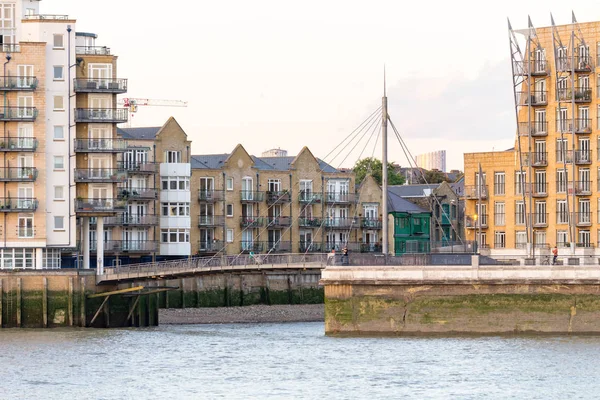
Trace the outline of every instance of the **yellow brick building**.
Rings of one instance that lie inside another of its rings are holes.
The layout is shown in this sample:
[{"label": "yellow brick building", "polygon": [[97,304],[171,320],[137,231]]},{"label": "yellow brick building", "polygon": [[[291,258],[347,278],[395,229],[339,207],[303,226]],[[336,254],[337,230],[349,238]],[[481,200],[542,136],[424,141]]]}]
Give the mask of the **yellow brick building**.
[{"label": "yellow brick building", "polygon": [[597,61],[600,57],[600,22],[578,23],[540,28],[531,27],[520,31],[511,31],[511,45],[516,106],[518,123],[514,148],[505,151],[464,154],[467,239],[476,240],[481,231],[480,246],[489,248],[493,254],[547,252],[550,247],[557,245],[563,254],[592,255],[600,238],[599,190],[600,130],[599,96],[600,74]]}]

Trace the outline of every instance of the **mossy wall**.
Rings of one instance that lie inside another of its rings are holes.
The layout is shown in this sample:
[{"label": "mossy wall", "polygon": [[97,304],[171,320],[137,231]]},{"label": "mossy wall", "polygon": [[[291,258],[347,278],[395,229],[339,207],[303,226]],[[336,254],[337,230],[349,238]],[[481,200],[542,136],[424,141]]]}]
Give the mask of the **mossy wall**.
[{"label": "mossy wall", "polygon": [[550,333],[591,333],[600,334],[600,285],[497,285],[355,285],[325,286],[325,321],[327,334],[381,334],[400,335],[461,333],[500,334],[523,332]]}]

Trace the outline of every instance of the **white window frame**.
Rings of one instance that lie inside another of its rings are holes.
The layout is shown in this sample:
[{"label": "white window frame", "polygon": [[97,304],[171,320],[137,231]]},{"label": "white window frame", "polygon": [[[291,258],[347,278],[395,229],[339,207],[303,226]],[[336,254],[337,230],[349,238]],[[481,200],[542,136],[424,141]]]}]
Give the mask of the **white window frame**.
[{"label": "white window frame", "polygon": [[182,161],[182,152],[178,150],[166,150],[164,154],[165,156],[165,163],[171,164],[176,163],[181,163]]},{"label": "white window frame", "polygon": [[[56,154],[53,158],[53,170],[58,171],[63,171],[65,170],[64,161],[64,156],[58,155],[60,156],[56,156]],[[57,161],[60,161],[60,165],[57,165]]]},{"label": "white window frame", "polygon": [[[53,111],[65,111],[65,100],[64,96],[60,95],[56,95],[54,96],[53,97]],[[60,100],[60,103],[57,107],[57,100]]]},{"label": "white window frame", "polygon": [[65,229],[64,220],[64,216],[54,216],[54,231],[64,231]]},{"label": "white window frame", "polygon": [[234,178],[230,177],[227,177],[226,180],[226,190],[229,191],[233,191],[234,187]]},{"label": "white window frame", "polygon": [[[226,216],[229,217],[233,217],[234,215],[234,211],[233,204],[226,204]],[[231,209],[231,214],[230,212]]]},{"label": "white window frame", "polygon": [[226,242],[228,243],[232,243],[234,240],[234,230],[232,229],[227,229],[226,232]]},{"label": "white window frame", "polygon": [[[64,49],[64,34],[53,34],[53,49]],[[59,39],[60,37],[60,40],[56,40]],[[59,42],[61,43],[56,43]]]},{"label": "white window frame", "polygon": [[[54,186],[54,200],[57,201],[64,201],[65,199],[64,186],[62,185],[57,185],[59,186]],[[60,188],[60,192],[61,196],[57,196],[57,190],[59,190]]]},{"label": "white window frame", "polygon": [[[53,68],[53,80],[56,81],[63,81],[65,80],[64,75],[64,66],[62,65],[54,65]],[[60,76],[57,77],[57,72],[60,72]]]},{"label": "white window frame", "polygon": [[[54,127],[53,136],[53,140],[56,141],[64,141],[65,139],[65,126],[61,125],[55,125]],[[61,133],[61,137],[57,136],[57,132],[59,132]]]}]

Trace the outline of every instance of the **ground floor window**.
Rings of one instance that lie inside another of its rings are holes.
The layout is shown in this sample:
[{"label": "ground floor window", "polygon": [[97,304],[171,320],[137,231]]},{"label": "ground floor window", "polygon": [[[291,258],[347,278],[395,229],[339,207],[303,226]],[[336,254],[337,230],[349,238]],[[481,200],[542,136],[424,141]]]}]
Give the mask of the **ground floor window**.
[{"label": "ground floor window", "polygon": [[31,248],[18,248],[12,249],[0,249],[0,269],[35,269],[35,249]]},{"label": "ground floor window", "polygon": [[43,249],[43,262],[42,269],[61,269],[61,251],[58,249]]}]

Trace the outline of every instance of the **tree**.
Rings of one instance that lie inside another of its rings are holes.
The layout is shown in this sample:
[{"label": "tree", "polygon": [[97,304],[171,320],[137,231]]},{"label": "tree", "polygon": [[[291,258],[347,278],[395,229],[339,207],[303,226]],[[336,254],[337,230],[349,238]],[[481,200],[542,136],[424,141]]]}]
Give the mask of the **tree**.
[{"label": "tree", "polygon": [[448,182],[452,182],[445,173],[435,169],[433,170],[424,171],[424,176],[421,176],[420,181],[420,183],[426,183],[431,184],[440,183],[445,181]]},{"label": "tree", "polygon": [[[367,175],[371,174],[380,186],[382,183],[382,162],[378,159],[369,157],[357,161],[353,169],[356,176],[356,184],[360,184]],[[402,185],[405,180],[403,176],[395,172],[393,165],[393,163],[388,162],[388,185]]]}]

